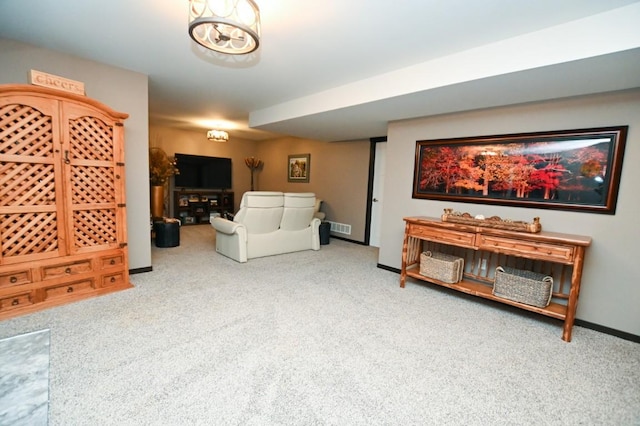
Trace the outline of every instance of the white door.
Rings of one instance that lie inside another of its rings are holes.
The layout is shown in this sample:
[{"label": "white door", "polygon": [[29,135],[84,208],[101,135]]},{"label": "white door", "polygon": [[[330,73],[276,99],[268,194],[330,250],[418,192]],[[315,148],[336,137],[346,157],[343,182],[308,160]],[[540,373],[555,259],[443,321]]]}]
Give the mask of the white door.
[{"label": "white door", "polygon": [[371,220],[369,246],[380,247],[380,236],[383,201],[384,180],[385,174],[386,152],[387,142],[376,142],[374,169],[373,188],[372,193]]}]

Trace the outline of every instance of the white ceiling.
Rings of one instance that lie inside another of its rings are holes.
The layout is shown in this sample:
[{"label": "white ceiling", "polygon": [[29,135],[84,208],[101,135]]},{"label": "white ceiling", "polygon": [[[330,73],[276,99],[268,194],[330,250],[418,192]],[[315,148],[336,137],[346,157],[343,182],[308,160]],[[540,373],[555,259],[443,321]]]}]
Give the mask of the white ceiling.
[{"label": "white ceiling", "polygon": [[554,98],[640,87],[640,2],[628,0],[547,0],[525,1],[503,0],[257,0],[262,16],[262,38],[259,50],[247,56],[227,56],[205,51],[190,39],[187,32],[188,0],[89,1],[85,0],[0,0],[0,37],[13,39],[142,73],[149,75],[150,123],[186,129],[205,129],[213,125],[206,121],[221,121],[220,127],[228,127],[232,137],[260,140],[283,134],[322,140],[353,140],[386,135],[387,121]]}]

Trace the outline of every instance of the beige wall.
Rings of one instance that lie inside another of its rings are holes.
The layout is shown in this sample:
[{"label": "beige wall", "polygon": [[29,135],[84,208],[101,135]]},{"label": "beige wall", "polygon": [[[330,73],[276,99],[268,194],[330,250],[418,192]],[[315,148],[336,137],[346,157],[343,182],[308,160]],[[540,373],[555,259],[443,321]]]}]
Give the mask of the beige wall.
[{"label": "beige wall", "polygon": [[[150,131],[150,145],[163,148],[170,156],[179,153],[231,158],[233,171],[232,182],[235,199],[235,209],[237,211],[242,193],[250,190],[250,171],[244,163],[244,158],[252,156],[264,161],[263,167],[254,173],[254,190],[296,192],[314,192],[318,198],[323,199],[322,211],[326,213],[328,220],[352,225],[352,235],[336,234],[342,237],[359,242],[364,242],[365,219],[368,175],[369,141],[325,142],[289,137],[260,141],[243,140],[232,136],[227,143],[209,142],[206,137],[206,131],[191,131],[151,126]],[[308,183],[288,182],[287,177],[288,156],[295,154],[310,154],[310,178]]]},{"label": "beige wall", "polygon": [[[638,243],[640,239],[640,228],[638,224],[640,171],[637,165],[640,161],[640,90],[622,92],[560,100],[396,122],[389,125],[386,168],[395,172],[386,174],[384,185],[385,200],[383,211],[381,245],[379,256],[379,264],[400,268],[404,225],[402,220],[404,216],[422,215],[439,217],[445,207],[477,214],[529,221],[535,216],[539,216],[544,230],[585,235],[593,237],[593,244],[587,251],[577,317],[582,320],[640,336],[640,274],[638,270]],[[616,215],[610,215],[484,205],[412,199],[411,192],[415,145],[415,140],[611,126],[630,125],[619,191]]]},{"label": "beige wall", "polygon": [[122,69],[9,40],[0,39],[0,84],[27,84],[28,71],[32,69],[84,82],[87,96],[97,100],[118,111],[128,113],[129,117],[125,122],[125,160],[129,261],[130,269],[147,268],[151,266],[150,219],[148,167],[148,79],[146,75]]},{"label": "beige wall", "polygon": [[[260,182],[259,190],[280,190],[290,192],[314,192],[318,198],[323,199],[322,211],[326,213],[326,220],[352,225],[351,235],[337,234],[335,235],[354,241],[363,242],[364,238],[369,158],[369,141],[325,142],[288,137],[258,143],[257,156],[265,162],[264,168],[259,175]],[[310,154],[310,183],[288,182],[287,177],[288,156],[296,154]]]}]

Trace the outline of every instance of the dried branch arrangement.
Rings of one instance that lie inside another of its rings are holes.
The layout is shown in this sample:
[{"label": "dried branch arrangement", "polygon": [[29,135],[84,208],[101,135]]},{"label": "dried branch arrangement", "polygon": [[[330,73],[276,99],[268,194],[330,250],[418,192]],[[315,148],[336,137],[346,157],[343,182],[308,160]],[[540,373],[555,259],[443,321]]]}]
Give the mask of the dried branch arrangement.
[{"label": "dried branch arrangement", "polygon": [[255,190],[254,189],[254,171],[262,167],[263,163],[262,160],[257,159],[253,157],[249,157],[245,158],[245,163],[250,170],[251,172],[251,191]]}]

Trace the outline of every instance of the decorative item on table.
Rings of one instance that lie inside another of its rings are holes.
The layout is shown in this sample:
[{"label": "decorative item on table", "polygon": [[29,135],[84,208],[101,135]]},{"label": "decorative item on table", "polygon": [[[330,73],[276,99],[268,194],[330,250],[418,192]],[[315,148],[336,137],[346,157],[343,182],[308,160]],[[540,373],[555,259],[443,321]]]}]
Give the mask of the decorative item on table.
[{"label": "decorative item on table", "polygon": [[420,274],[427,277],[451,284],[460,282],[462,279],[464,271],[464,259],[453,255],[438,252],[426,251],[420,254]]},{"label": "decorative item on table", "polygon": [[164,217],[162,221],[164,223],[174,223],[181,224],[181,222],[179,219],[175,218]]},{"label": "decorative item on table", "polygon": [[537,233],[541,231],[541,225],[539,217],[534,217],[532,222],[516,221],[509,219],[503,219],[497,216],[493,216],[486,218],[482,215],[476,215],[474,216],[469,213],[463,213],[455,211],[450,208],[445,208],[441,218],[442,222],[448,222],[499,229],[533,233]]},{"label": "decorative item on table", "polygon": [[506,299],[538,307],[544,307],[548,306],[551,300],[553,288],[553,277],[541,273],[513,268],[498,266],[496,269],[493,290],[493,295]]}]

